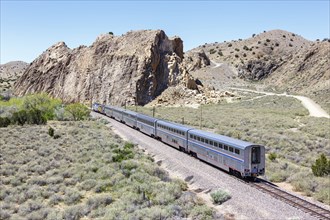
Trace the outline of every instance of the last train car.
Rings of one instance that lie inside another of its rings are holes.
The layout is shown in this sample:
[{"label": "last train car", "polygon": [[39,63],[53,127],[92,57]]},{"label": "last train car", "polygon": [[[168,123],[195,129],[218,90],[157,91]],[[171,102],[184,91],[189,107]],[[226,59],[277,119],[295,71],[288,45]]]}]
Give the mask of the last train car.
[{"label": "last train car", "polygon": [[203,131],[201,130],[193,129],[188,131],[188,152],[193,155],[215,166],[234,174],[244,177],[255,177],[259,175],[263,175],[265,171],[265,147],[261,145],[258,145],[240,140],[225,136]]}]

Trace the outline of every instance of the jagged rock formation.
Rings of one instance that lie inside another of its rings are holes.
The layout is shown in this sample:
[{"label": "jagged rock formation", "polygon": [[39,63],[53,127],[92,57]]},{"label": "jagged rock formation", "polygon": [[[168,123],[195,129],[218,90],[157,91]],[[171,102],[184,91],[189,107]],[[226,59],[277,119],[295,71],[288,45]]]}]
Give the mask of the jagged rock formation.
[{"label": "jagged rock formation", "polygon": [[0,92],[3,90],[7,90],[11,88],[16,80],[23,74],[28,65],[29,64],[22,61],[13,61],[2,65],[0,65]]},{"label": "jagged rock formation", "polygon": [[184,60],[184,64],[188,71],[193,71],[210,65],[210,60],[203,50],[199,50],[198,52],[192,53],[186,55]]},{"label": "jagged rock formation", "polygon": [[108,34],[99,36],[95,42],[89,47],[83,46],[73,49],[68,48],[64,42],[57,43],[49,48],[35,60],[31,64],[20,79],[15,83],[15,91],[17,95],[23,95],[29,93],[42,92],[46,92],[67,102],[92,100],[104,103],[109,103],[117,105],[122,105],[126,103],[134,104],[135,103],[142,105],[148,103],[164,91],[167,87],[182,82],[184,78],[181,73],[182,69],[181,64],[183,57],[183,46],[182,41],[178,36],[170,40],[162,30],[145,30],[141,31],[132,31],[120,36],[115,36]]}]

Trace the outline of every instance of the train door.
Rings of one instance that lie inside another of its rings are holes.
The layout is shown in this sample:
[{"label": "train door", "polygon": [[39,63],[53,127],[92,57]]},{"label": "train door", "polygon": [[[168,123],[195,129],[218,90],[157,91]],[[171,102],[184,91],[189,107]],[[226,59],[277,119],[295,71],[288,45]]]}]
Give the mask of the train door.
[{"label": "train door", "polygon": [[258,146],[254,146],[253,148],[252,146],[251,153],[251,174],[255,176],[258,174],[259,170],[259,166],[261,159],[260,147]]}]

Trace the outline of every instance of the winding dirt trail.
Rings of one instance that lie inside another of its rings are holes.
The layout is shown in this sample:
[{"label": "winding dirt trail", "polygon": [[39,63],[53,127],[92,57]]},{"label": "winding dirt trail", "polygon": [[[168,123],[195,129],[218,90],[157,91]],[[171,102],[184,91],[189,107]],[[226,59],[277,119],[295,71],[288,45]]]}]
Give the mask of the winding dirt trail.
[{"label": "winding dirt trail", "polygon": [[307,97],[303,96],[289,95],[285,93],[281,94],[279,94],[268,92],[252,90],[248,89],[234,88],[230,88],[230,89],[257,93],[266,95],[281,96],[292,97],[297,99],[301,101],[302,105],[309,111],[309,115],[313,117],[321,117],[330,118],[329,114],[324,110],[321,107],[321,106],[316,103],[311,99]]},{"label": "winding dirt trail", "polygon": [[222,64],[223,63],[218,63],[212,60],[209,61],[215,65],[216,66],[211,67],[213,68],[217,68],[221,66]]}]

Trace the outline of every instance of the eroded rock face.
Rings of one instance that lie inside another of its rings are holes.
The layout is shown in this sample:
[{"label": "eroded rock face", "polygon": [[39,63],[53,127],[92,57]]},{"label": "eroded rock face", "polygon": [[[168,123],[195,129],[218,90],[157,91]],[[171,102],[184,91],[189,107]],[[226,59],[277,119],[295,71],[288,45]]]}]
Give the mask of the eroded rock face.
[{"label": "eroded rock face", "polygon": [[188,71],[194,71],[203,67],[209,66],[210,64],[210,60],[203,50],[199,50],[199,51],[191,53],[187,53],[187,56],[185,57],[184,64],[186,67]]},{"label": "eroded rock face", "polygon": [[247,64],[243,65],[238,68],[238,76],[245,79],[252,80],[260,80],[265,78],[270,74],[276,70],[281,64],[280,63],[273,60],[271,61],[252,60],[248,60]]},{"label": "eroded rock face", "polygon": [[182,41],[178,36],[170,40],[162,30],[144,30],[142,31],[131,31],[122,36],[115,36],[108,34],[99,36],[93,44],[89,47],[83,46],[73,49],[68,48],[64,42],[57,43],[49,48],[36,59],[31,64],[19,80],[15,83],[15,93],[18,95],[24,95],[28,93],[46,92],[67,102],[88,101],[92,100],[103,103],[117,105],[132,104],[136,103],[142,105],[148,103],[165,90],[168,86],[177,84],[182,80],[180,64],[183,58],[183,46]]}]

